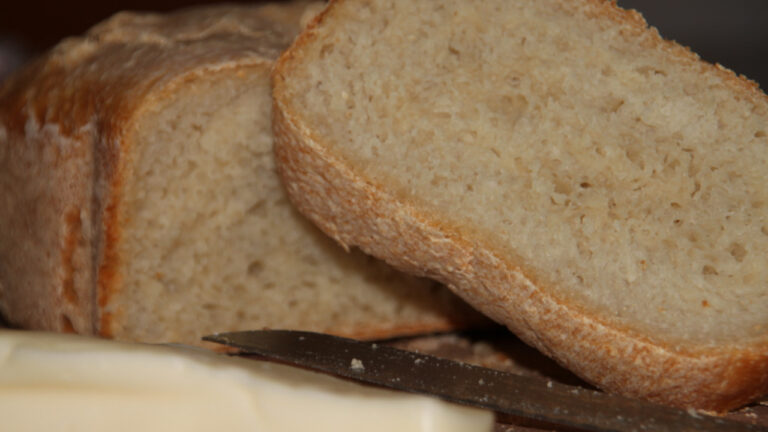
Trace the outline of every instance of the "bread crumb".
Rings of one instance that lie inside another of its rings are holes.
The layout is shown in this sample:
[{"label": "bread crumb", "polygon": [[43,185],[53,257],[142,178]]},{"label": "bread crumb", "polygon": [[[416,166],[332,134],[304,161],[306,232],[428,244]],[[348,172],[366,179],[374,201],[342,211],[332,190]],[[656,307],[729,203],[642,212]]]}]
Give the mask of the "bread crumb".
[{"label": "bread crumb", "polygon": [[362,371],[365,369],[362,361],[356,358],[351,359],[350,368],[354,371]]}]

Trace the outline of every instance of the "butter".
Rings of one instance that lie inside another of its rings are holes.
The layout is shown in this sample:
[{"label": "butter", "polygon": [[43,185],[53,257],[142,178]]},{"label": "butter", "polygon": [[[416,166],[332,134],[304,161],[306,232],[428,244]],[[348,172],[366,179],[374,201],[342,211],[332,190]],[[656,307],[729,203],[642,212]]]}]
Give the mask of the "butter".
[{"label": "butter", "polygon": [[432,431],[451,432],[492,430],[493,418],[491,412],[455,405],[431,398],[359,385],[327,376],[272,363],[224,356],[198,349],[125,343],[78,336],[7,330],[0,330],[0,428],[11,431],[142,431],[212,431],[319,432]]}]

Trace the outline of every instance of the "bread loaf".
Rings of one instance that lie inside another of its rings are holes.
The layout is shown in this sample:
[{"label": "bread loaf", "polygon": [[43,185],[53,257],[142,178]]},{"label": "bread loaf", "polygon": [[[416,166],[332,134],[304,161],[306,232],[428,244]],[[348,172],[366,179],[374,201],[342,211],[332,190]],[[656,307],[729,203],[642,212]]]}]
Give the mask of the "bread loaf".
[{"label": "bread loaf", "polygon": [[448,329],[466,323],[473,312],[434,282],[405,276],[358,252],[348,254],[301,217],[288,203],[275,172],[272,154],[270,72],[274,60],[298,32],[305,3],[279,5],[206,7],[163,15],[120,13],[80,37],[69,39],[4,83],[0,93],[0,312],[13,326],[100,335],[125,340],[196,343],[203,334],[228,330],[270,327],[314,330],[364,338],[381,337]]},{"label": "bread loaf", "polygon": [[768,176],[768,100],[755,84],[723,68],[702,62],[691,51],[661,38],[636,12],[619,9],[613,2],[596,0],[504,0],[424,2],[393,0],[340,0],[333,2],[280,59],[273,74],[278,167],[295,204],[328,234],[349,247],[356,246],[402,269],[445,282],[469,302],[583,378],[605,389],[666,404],[722,411],[739,406],[768,391],[768,194],[764,181]]}]

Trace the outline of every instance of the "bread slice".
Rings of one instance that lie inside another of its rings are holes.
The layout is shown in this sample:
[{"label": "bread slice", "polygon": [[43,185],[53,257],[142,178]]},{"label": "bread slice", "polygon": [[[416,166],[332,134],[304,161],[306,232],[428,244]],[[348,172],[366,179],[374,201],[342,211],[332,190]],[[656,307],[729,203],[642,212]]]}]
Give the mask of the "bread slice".
[{"label": "bread slice", "polygon": [[768,175],[768,100],[756,85],[718,66],[706,64],[685,48],[664,40],[636,12],[619,9],[613,2],[594,0],[501,0],[428,2],[335,0],[280,59],[273,73],[277,164],[294,204],[328,234],[348,247],[356,246],[400,268],[443,281],[474,306],[585,379],[607,390],[679,406],[723,411],[740,405],[768,391],[768,192],[764,183]]},{"label": "bread slice", "polygon": [[300,216],[288,202],[277,177],[272,154],[270,72],[273,62],[298,32],[305,3],[249,7],[212,7],[182,11],[166,15],[121,13],[92,29],[85,37],[69,39],[6,83],[0,93],[0,311],[11,325],[98,335],[126,340],[196,343],[202,335],[220,331],[268,327],[305,329],[365,338],[382,337],[454,328],[478,317],[448,291],[431,281],[407,277],[360,253],[348,254]]}]

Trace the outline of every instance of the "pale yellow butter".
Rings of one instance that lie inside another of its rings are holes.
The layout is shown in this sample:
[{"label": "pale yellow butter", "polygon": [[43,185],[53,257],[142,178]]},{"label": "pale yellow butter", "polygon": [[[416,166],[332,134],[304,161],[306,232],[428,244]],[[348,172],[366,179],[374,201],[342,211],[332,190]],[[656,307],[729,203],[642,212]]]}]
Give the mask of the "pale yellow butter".
[{"label": "pale yellow butter", "polygon": [[225,431],[306,432],[335,431],[339,432],[412,431],[488,431],[492,429],[493,418],[490,412],[455,405],[430,398],[363,386],[298,369],[271,363],[228,357],[196,349],[123,343],[76,336],[16,331],[0,330],[0,423],[4,431],[142,431]]}]

